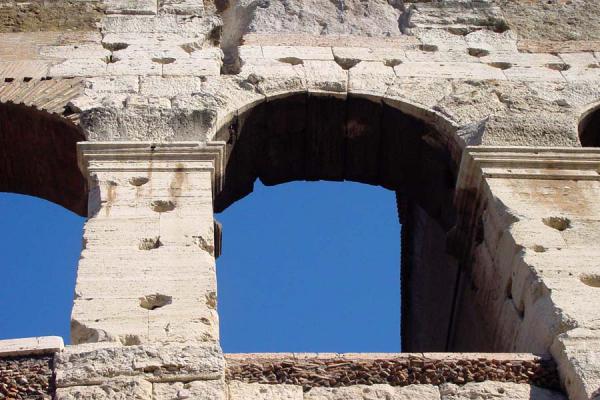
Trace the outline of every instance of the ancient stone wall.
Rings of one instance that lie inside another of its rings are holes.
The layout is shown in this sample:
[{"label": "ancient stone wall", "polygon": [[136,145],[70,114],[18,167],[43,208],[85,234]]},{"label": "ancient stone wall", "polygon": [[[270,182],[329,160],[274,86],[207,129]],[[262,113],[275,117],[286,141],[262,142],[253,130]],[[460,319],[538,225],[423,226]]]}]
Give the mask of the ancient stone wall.
[{"label": "ancient stone wall", "polygon": [[421,355],[403,360],[384,357],[368,360],[294,355],[273,361],[268,357],[224,357],[219,347],[215,261],[220,241],[213,214],[250,193],[257,178],[269,184],[312,179],[349,180],[380,185],[397,192],[404,230],[403,334],[407,350],[529,352],[555,359],[561,388],[574,400],[595,400],[600,392],[596,251],[600,159],[595,151],[579,147],[598,145],[598,105],[600,101],[599,9],[593,0],[563,1],[490,0],[425,2],[372,0],[300,1],[107,0],[99,2],[13,1],[0,4],[0,62],[0,189],[41,196],[82,214],[88,215],[78,275],[72,322],[73,346],[56,353],[54,364],[58,399],[114,398],[317,399],[359,399],[561,398],[555,378],[540,378],[540,360],[491,357]]}]

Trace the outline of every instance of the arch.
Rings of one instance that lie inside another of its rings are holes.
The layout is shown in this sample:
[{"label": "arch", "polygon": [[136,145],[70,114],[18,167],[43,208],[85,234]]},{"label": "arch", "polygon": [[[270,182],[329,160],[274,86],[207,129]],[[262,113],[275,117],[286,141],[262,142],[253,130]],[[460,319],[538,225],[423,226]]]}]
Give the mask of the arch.
[{"label": "arch", "polygon": [[596,104],[584,113],[579,122],[578,129],[580,142],[583,147],[600,147],[600,104]]},{"label": "arch", "polygon": [[403,348],[407,351],[445,350],[455,294],[454,287],[458,271],[456,265],[448,265],[445,235],[454,225],[456,217],[453,202],[458,166],[464,145],[455,126],[436,113],[391,99],[352,95],[341,97],[296,93],[256,104],[240,113],[217,132],[216,139],[227,142],[227,157],[223,188],[215,197],[215,211],[220,212],[236,201],[252,192],[255,180],[259,179],[267,186],[298,180],[352,181],[381,186],[396,192],[400,219],[402,224],[402,293],[403,298],[402,325]]},{"label": "arch", "polygon": [[82,130],[68,119],[33,107],[11,102],[0,103],[0,191],[24,194],[40,197],[58,204],[82,216],[87,215],[87,195],[86,182],[78,168],[76,142],[85,140]]}]

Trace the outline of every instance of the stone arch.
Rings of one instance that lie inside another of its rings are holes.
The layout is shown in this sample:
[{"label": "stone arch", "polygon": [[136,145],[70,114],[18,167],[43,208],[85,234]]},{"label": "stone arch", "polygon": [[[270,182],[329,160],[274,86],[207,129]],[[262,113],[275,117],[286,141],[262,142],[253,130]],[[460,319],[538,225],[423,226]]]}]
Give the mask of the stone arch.
[{"label": "stone arch", "polygon": [[580,119],[578,127],[579,138],[580,142],[583,147],[600,147],[600,104],[598,103],[586,111]]},{"label": "stone arch", "polygon": [[[405,351],[446,350],[455,293],[454,286],[458,272],[457,265],[447,265],[446,233],[455,225],[456,216],[453,204],[455,182],[464,143],[457,133],[457,128],[438,114],[400,101],[370,96],[351,95],[342,97],[295,93],[287,96],[256,104],[246,109],[217,131],[216,139],[226,142],[227,156],[223,188],[215,197],[215,211],[220,212],[236,201],[252,192],[255,180],[259,179],[268,186],[298,180],[313,180],[352,181],[385,187],[396,192],[400,219],[403,226],[402,248],[403,282],[402,337]],[[419,335],[428,324],[427,332],[437,332],[427,338]]]},{"label": "stone arch", "polygon": [[40,197],[58,204],[82,216],[87,215],[87,185],[78,167],[76,143],[85,140],[82,130],[67,118],[41,110],[35,107],[9,101],[0,103],[0,191],[17,193]]}]

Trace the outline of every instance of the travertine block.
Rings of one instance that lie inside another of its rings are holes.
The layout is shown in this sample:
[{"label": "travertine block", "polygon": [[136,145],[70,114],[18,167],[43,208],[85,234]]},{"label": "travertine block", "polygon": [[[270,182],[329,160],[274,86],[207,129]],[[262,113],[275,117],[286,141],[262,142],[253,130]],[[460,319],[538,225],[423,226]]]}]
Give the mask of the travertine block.
[{"label": "travertine block", "polygon": [[410,400],[414,399],[431,400],[440,400],[440,394],[438,388],[432,385],[411,385],[402,387],[379,384],[370,386],[360,385],[336,388],[325,388],[319,387],[313,388],[306,393],[304,397],[305,400],[344,400],[348,399],[357,400]]},{"label": "travertine block", "polygon": [[213,381],[195,381],[184,383],[179,382],[167,383],[154,383],[153,388],[154,400],[168,400],[183,399],[206,400],[225,400],[227,397],[227,386],[223,381],[219,380]]},{"label": "travertine block", "polygon": [[271,59],[279,59],[296,58],[302,60],[334,60],[333,53],[331,47],[318,47],[296,46],[263,46],[262,51],[264,58]]},{"label": "travertine block", "polygon": [[446,62],[442,63],[436,62],[407,62],[394,67],[395,73],[399,77],[448,78],[479,79],[486,80],[505,80],[506,78],[502,70],[480,63],[452,62]]},{"label": "travertine block", "polygon": [[153,400],[152,385],[153,384],[143,379],[131,378],[122,378],[120,379],[108,380],[99,385],[93,386],[75,386],[63,388],[58,388],[56,392],[56,400],[149,400]]},{"label": "travertine block", "polygon": [[289,385],[265,385],[254,383],[250,384],[236,381],[232,381],[228,383],[229,395],[229,400],[303,400],[303,392],[301,386]]},{"label": "travertine block", "polygon": [[62,338],[57,336],[43,336],[39,337],[25,338],[0,340],[0,357],[6,357],[42,354],[50,354],[61,351],[64,346]]},{"label": "travertine block", "polygon": [[163,67],[163,76],[218,76],[220,73],[221,62],[219,60],[198,58],[193,58],[183,59],[179,58],[172,63],[164,64]]},{"label": "travertine block", "polygon": [[498,399],[525,400],[533,399],[538,400],[567,400],[563,394],[525,384],[518,384],[507,382],[497,382],[489,381],[480,383],[472,382],[468,383],[463,386],[459,386],[452,384],[445,384],[440,387],[441,396],[441,400]]},{"label": "travertine block", "polygon": [[188,342],[186,343],[167,343],[159,344],[126,346],[101,344],[90,344],[68,347],[63,352],[55,355],[56,382],[58,387],[89,385],[101,385],[108,379],[115,377],[138,377],[154,382],[186,381],[203,380],[217,380],[222,379],[224,367],[224,361],[220,348],[216,345]]},{"label": "travertine block", "polygon": [[155,15],[157,12],[157,2],[153,0],[106,0],[106,12],[109,14],[121,14],[144,15]]},{"label": "travertine block", "polygon": [[348,73],[341,68],[338,64],[333,61],[311,61],[304,61],[304,67],[306,74],[307,87],[309,92],[322,93],[340,93],[344,94],[347,92],[348,78]]}]

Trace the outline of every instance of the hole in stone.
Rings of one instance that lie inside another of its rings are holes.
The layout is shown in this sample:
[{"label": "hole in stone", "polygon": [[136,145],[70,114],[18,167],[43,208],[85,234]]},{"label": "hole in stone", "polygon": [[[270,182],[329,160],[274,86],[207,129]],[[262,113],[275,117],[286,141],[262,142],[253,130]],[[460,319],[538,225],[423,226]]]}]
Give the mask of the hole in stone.
[{"label": "hole in stone", "polygon": [[107,56],[101,59],[107,64],[115,63],[120,60],[119,59],[118,57],[111,55]]},{"label": "hole in stone", "polygon": [[502,33],[510,29],[510,28],[507,22],[503,19],[499,19],[497,20],[496,20],[492,30],[496,33]]},{"label": "hole in stone", "polygon": [[544,246],[535,244],[537,245],[532,246],[534,251],[540,253],[545,252],[548,250]]},{"label": "hole in stone", "polygon": [[303,60],[299,58],[295,57],[286,57],[282,58],[279,58],[278,61],[289,64],[294,65],[298,65],[303,64]]},{"label": "hole in stone", "polygon": [[217,300],[216,293],[214,292],[210,292],[206,294],[206,304],[209,308],[214,309],[216,309],[217,305]]},{"label": "hole in stone", "polygon": [[343,58],[335,56],[334,59],[337,64],[344,70],[348,70],[352,68],[360,62],[361,60],[357,59],[347,58]]},{"label": "hole in stone", "polygon": [[30,82],[32,79],[32,77],[24,77],[23,80],[25,82]]},{"label": "hole in stone", "polygon": [[506,296],[507,298],[512,300],[512,278],[510,278],[506,286],[505,290]]},{"label": "hole in stone", "polygon": [[551,64],[546,64],[546,67],[552,70],[559,71],[565,71],[570,69],[570,65],[563,63],[549,63]]},{"label": "hole in stone", "polygon": [[465,36],[473,31],[467,27],[449,27],[445,30],[451,34],[459,36]]},{"label": "hole in stone", "polygon": [[119,336],[119,341],[125,346],[131,346],[138,345],[142,344],[140,337],[136,335],[125,335],[120,337]]},{"label": "hole in stone", "polygon": [[126,43],[114,42],[116,43],[102,43],[103,48],[108,50],[112,52],[113,51],[117,51],[125,49],[130,45]]},{"label": "hole in stone", "polygon": [[488,65],[502,70],[506,70],[512,67],[512,64],[511,64],[507,62],[491,62],[493,63],[488,63]]},{"label": "hole in stone", "polygon": [[398,59],[387,59],[385,60],[384,61],[384,65],[390,67],[394,67],[398,65],[402,64],[402,61]]},{"label": "hole in stone", "polygon": [[175,209],[175,205],[172,201],[168,200],[156,200],[150,203],[150,205],[154,212],[167,212],[171,211]]},{"label": "hole in stone", "polygon": [[150,250],[159,248],[162,244],[159,237],[155,237],[153,238],[144,238],[140,240],[138,247],[141,250]]},{"label": "hole in stone", "polygon": [[483,57],[488,55],[491,53],[487,50],[478,48],[468,48],[468,50],[467,50],[469,55],[480,58],[481,57]]},{"label": "hole in stone", "polygon": [[418,46],[419,50],[427,52],[436,52],[438,51],[438,47],[437,45],[427,44],[422,44]]},{"label": "hole in stone", "polygon": [[581,282],[588,286],[596,288],[600,288],[600,274],[583,274],[579,277]]},{"label": "hole in stone", "polygon": [[597,63],[594,63],[590,64],[587,66],[588,68],[595,69],[600,68],[600,65]]},{"label": "hole in stone", "polygon": [[175,58],[169,57],[154,57],[156,58],[152,58],[152,61],[156,63],[165,65],[166,64],[170,64],[175,62],[176,60]]},{"label": "hole in stone", "polygon": [[180,45],[180,49],[181,47],[186,53],[190,54],[199,49],[198,44],[194,42],[190,43],[187,43]]},{"label": "hole in stone", "polygon": [[160,294],[156,293],[158,294],[153,294],[145,296],[140,298],[140,306],[145,309],[150,310],[154,310],[163,307],[172,303],[172,297],[170,296]]},{"label": "hole in stone", "polygon": [[550,227],[559,231],[563,231],[570,227],[571,225],[571,220],[565,217],[546,217],[548,218],[543,218],[542,221],[546,226]]},{"label": "hole in stone", "polygon": [[14,80],[14,78],[4,78],[4,82],[7,83],[13,82]]},{"label": "hole in stone", "polygon": [[133,177],[129,179],[129,183],[134,186],[138,187],[143,185],[149,182],[149,178],[145,177]]}]

